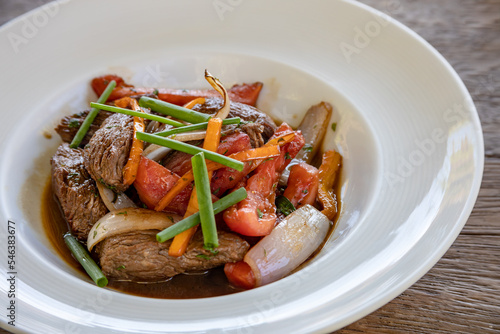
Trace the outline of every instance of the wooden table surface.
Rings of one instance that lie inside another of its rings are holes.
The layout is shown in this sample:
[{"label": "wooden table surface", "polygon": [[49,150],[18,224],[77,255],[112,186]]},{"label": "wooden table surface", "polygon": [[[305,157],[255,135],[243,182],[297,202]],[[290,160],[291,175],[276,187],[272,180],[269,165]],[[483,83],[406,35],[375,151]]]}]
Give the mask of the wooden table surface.
[{"label": "wooden table surface", "polygon": [[[475,102],[482,124],[485,143],[485,163],[484,176],[479,196],[471,216],[460,235],[447,253],[424,277],[394,300],[371,314],[337,332],[342,334],[355,333],[500,333],[500,109],[500,0],[362,0],[367,4],[388,14],[414,30],[434,46],[453,66],[467,86]],[[48,1],[46,0],[1,0],[0,5],[0,24]],[[0,333],[9,333],[1,329]]]}]

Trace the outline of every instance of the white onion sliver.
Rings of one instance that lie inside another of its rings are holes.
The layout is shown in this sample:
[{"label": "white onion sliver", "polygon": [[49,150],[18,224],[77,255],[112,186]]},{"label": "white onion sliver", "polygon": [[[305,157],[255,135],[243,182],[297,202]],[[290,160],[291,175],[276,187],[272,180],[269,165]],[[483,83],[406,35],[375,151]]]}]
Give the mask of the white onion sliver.
[{"label": "white onion sliver", "polygon": [[142,230],[162,230],[172,225],[182,219],[182,217],[178,215],[174,215],[141,208],[129,208],[125,209],[112,211],[99,219],[90,230],[87,241],[87,247],[89,251],[98,243],[106,238],[123,233]]},{"label": "white onion sliver", "polygon": [[143,156],[151,160],[157,161],[157,162],[164,158],[171,150],[170,148],[165,147],[155,144],[151,144],[143,151],[142,156]]},{"label": "white onion sliver", "polygon": [[277,226],[273,230],[269,235],[265,237],[254,246],[250,250],[244,257],[244,261],[251,267],[256,279],[256,286],[264,285],[280,279],[290,273],[310,256],[321,244],[325,238],[332,223],[326,216],[310,205],[305,205],[288,216]]},{"label": "white onion sliver", "polygon": [[117,210],[125,208],[133,208],[138,206],[127,196],[123,193],[116,193],[99,182],[96,182],[97,188],[98,186],[99,193],[105,205],[110,211]]}]

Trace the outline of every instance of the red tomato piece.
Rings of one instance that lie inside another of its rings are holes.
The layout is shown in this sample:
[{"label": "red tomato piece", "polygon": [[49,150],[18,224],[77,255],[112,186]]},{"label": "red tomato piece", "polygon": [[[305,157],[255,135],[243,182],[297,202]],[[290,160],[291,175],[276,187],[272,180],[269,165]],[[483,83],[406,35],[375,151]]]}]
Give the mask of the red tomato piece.
[{"label": "red tomato piece", "polygon": [[[220,197],[223,194],[229,189],[233,188],[248,174],[251,167],[251,163],[245,163],[244,169],[240,172],[234,169],[227,167],[214,171],[211,181],[211,189],[212,193]],[[222,154],[227,156],[234,153],[246,150],[251,149],[250,139],[248,135],[244,133],[235,133],[221,138],[221,141],[217,150],[217,153]]]},{"label": "red tomato piece", "polygon": [[240,261],[235,263],[226,263],[224,267],[224,271],[226,276],[231,284],[237,287],[247,289],[251,289],[255,287],[256,283],[255,277],[253,272],[251,268],[245,261]]},{"label": "red tomato piece", "polygon": [[[213,89],[209,90],[192,90],[178,89],[158,88],[160,89],[135,87],[124,82],[123,78],[115,75],[106,75],[92,79],[91,85],[95,93],[100,96],[110,81],[115,80],[117,84],[108,99],[109,102],[127,96],[149,94],[157,93],[159,99],[171,103],[178,105],[183,105],[196,98],[203,97],[220,97],[219,93]],[[231,101],[243,103],[250,105],[255,106],[258,97],[263,85],[260,81],[250,84],[235,85],[228,90],[228,94]]]},{"label": "red tomato piece", "polygon": [[[273,229],[277,219],[275,203],[276,187],[280,173],[290,161],[300,150],[304,144],[304,139],[300,132],[296,132],[294,140],[282,147],[280,156],[269,159],[265,161],[257,168],[252,176],[248,179],[245,187],[247,191],[247,198],[226,210],[223,216],[227,226],[233,231],[248,236],[264,236],[269,234]],[[276,131],[273,137],[277,137],[287,132],[294,131],[284,122]]]},{"label": "red tomato piece", "polygon": [[313,205],[318,191],[319,181],[319,173],[318,169],[304,162],[291,166],[287,187],[283,194],[296,208],[298,208],[306,204]]},{"label": "red tomato piece", "polygon": [[[141,159],[135,180],[133,184],[138,193],[140,199],[149,209],[153,209],[163,197],[173,186],[179,178],[179,176],[154,161],[144,157],[141,157]],[[182,214],[186,211],[192,187],[188,187],[178,194],[165,210]]]}]

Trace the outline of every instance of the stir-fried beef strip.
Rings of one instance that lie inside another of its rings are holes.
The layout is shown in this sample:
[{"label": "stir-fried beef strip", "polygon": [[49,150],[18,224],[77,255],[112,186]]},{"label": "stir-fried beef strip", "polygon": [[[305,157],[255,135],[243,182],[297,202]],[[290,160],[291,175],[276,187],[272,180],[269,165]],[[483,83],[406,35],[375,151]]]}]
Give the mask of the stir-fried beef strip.
[{"label": "stir-fried beef strip", "polygon": [[71,149],[67,143],[62,143],[51,160],[52,172],[52,185],[54,193],[58,199],[65,217],[71,228],[73,234],[82,240],[86,240],[88,234],[94,223],[107,213],[107,209],[99,195],[95,182],[90,176],[85,168],[84,163],[83,150],[79,148],[77,149]]},{"label": "stir-fried beef strip", "polygon": [[[81,125],[87,116],[90,110],[86,110],[81,112],[68,116],[63,117],[60,122],[55,129],[55,130],[60,136],[63,141],[70,143],[78,131]],[[95,132],[99,129],[102,124],[112,113],[105,111],[100,111],[94,120],[89,129],[86,135],[81,142],[80,146],[84,146],[88,143]]]},{"label": "stir-fried beef strip", "polygon": [[[252,135],[258,135],[258,133],[262,133],[262,142],[265,142],[273,135],[276,128],[276,125],[270,117],[256,108],[248,105],[236,102],[230,102],[230,110],[228,118],[236,117],[240,117],[243,121],[250,122],[262,125],[263,129],[259,131],[254,131],[257,129],[251,126],[245,128],[240,125],[241,129],[246,133],[246,129],[250,129],[255,133],[249,134],[252,139]],[[197,104],[191,109],[208,114],[215,114],[223,105],[223,100],[219,98],[207,98],[204,104]],[[230,127],[237,128],[237,125],[229,125],[226,129]],[[261,142],[258,138],[255,142]]]},{"label": "stir-fried beef strip", "polygon": [[185,254],[179,257],[168,256],[168,251],[171,241],[157,243],[155,236],[158,231],[154,230],[141,231],[125,233],[107,238],[99,244],[97,248],[103,273],[108,277],[120,280],[129,280],[137,282],[148,282],[161,281],[181,273],[193,271],[207,270],[224,264],[228,262],[235,262],[242,260],[249,248],[249,244],[241,238],[231,233],[218,231],[219,245],[217,252],[213,253],[203,248],[203,237],[200,231],[195,234]]},{"label": "stir-fried beef strip", "polygon": [[133,117],[121,114],[113,114],[104,121],[99,130],[97,130],[85,148],[85,166],[93,179],[104,184],[114,191],[124,192],[129,186],[124,185],[123,176],[123,169],[127,163],[132,143],[133,131]]},{"label": "stir-fried beef strip", "polygon": [[261,147],[265,144],[265,140],[263,137],[264,126],[263,124],[255,123],[243,123],[245,124],[240,124],[239,127],[232,126],[235,131],[240,131],[247,134],[248,135],[250,139],[250,143],[253,148]]}]

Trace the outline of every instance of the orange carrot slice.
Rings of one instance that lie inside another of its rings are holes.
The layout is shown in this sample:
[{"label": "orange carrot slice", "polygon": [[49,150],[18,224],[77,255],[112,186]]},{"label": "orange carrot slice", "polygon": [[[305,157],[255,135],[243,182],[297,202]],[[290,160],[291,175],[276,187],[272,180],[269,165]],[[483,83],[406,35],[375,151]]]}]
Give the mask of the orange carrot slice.
[{"label": "orange carrot slice", "polygon": [[[135,180],[139,166],[140,161],[143,150],[143,142],[136,138],[136,131],[144,132],[145,127],[143,118],[137,117],[133,117],[133,137],[132,146],[129,155],[128,160],[123,170],[123,179],[125,185],[131,185]],[[115,101],[115,106],[123,108],[129,108],[135,111],[142,111],[135,99],[128,97],[123,98]]]}]

